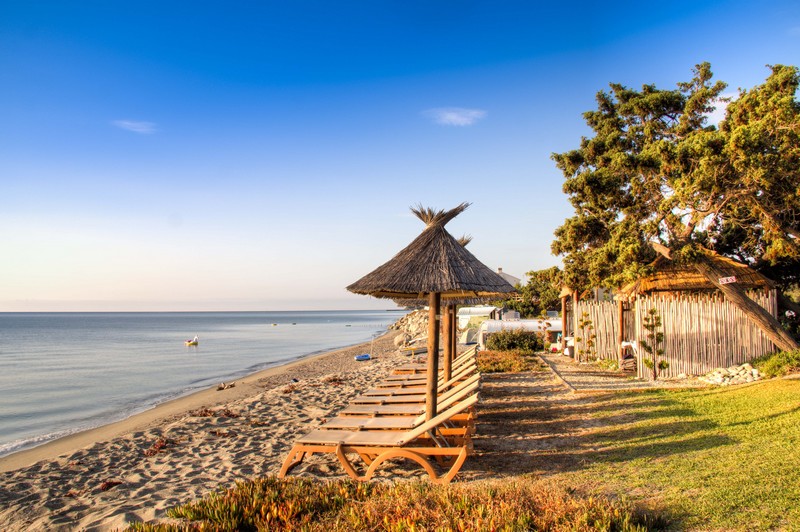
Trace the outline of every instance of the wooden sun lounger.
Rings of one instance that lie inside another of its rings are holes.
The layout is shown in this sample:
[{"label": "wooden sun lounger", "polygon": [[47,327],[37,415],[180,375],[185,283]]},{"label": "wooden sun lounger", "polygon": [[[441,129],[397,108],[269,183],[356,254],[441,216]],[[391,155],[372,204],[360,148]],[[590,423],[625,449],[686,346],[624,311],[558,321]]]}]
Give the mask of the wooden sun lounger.
[{"label": "wooden sun lounger", "polygon": [[[449,483],[456,475],[471,451],[469,435],[459,438],[455,429],[442,429],[443,424],[454,416],[463,412],[475,405],[478,400],[477,395],[473,395],[450,407],[432,419],[410,430],[371,430],[357,431],[335,430],[315,430],[297,440],[284,462],[277,477],[283,478],[306,458],[316,453],[329,453],[335,455],[346,473],[355,480],[364,481],[370,480],[383,462],[396,458],[406,458],[418,463],[428,474],[432,482],[439,484]],[[360,475],[347,454],[357,454],[365,464],[367,470]],[[450,466],[444,474],[438,475],[429,458]],[[438,432],[451,433],[443,438],[429,437]],[[460,440],[460,444],[447,446]]]},{"label": "wooden sun lounger", "polygon": [[[353,404],[340,411],[338,415],[343,416],[353,415],[358,416],[394,416],[399,415],[416,416],[425,413],[425,406],[424,401],[420,403],[396,404]],[[446,409],[478,389],[480,385],[479,378],[479,374],[468,382],[466,381],[455,388],[451,392],[447,397],[443,397],[439,399],[437,406],[439,410]]]},{"label": "wooden sun lounger", "polygon": [[[384,381],[401,380],[412,378],[418,378],[420,373],[425,373],[427,370],[427,365],[423,363],[413,363],[399,366],[392,370],[392,375],[388,376]],[[463,353],[453,360],[451,369],[456,370],[464,364],[474,360],[476,355],[476,349],[472,348]],[[441,373],[441,365],[440,370]]]},{"label": "wooden sun lounger", "polygon": [[[381,387],[379,383],[377,388],[369,390],[360,395],[367,396],[387,396],[404,394],[425,393],[427,389],[427,380],[420,381],[414,380],[409,383],[403,382],[391,382],[389,386]],[[438,387],[440,392],[448,389],[478,371],[475,363],[470,363],[453,376],[449,381],[443,382],[440,376]]]},{"label": "wooden sun lounger", "polygon": [[[410,430],[425,422],[425,413],[415,416],[388,416],[372,417],[350,416],[340,416],[329,420],[319,427],[323,430]],[[454,415],[447,426],[460,427],[466,427],[470,428],[470,434],[474,433],[474,422],[476,417],[474,412],[469,411]]]},{"label": "wooden sun lounger", "polygon": [[[353,404],[388,404],[425,402],[426,396],[425,392],[416,394],[374,395],[362,395],[355,397],[352,401]],[[444,400],[454,394],[456,394],[471,383],[479,381],[481,374],[475,373],[449,390],[440,389],[438,394],[439,400]]]}]

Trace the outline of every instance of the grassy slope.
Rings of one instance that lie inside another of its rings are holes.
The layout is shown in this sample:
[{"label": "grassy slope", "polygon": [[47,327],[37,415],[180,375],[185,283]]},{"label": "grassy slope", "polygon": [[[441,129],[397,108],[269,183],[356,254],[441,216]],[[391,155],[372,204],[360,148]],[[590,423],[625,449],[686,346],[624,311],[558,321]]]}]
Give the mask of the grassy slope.
[{"label": "grassy slope", "polygon": [[585,454],[584,467],[557,475],[559,481],[623,495],[647,507],[667,512],[680,528],[723,529],[756,529],[800,527],[800,380],[771,380],[744,387],[731,387],[694,391],[662,391],[608,395],[596,405],[594,416],[602,427],[588,433],[574,453]]}]

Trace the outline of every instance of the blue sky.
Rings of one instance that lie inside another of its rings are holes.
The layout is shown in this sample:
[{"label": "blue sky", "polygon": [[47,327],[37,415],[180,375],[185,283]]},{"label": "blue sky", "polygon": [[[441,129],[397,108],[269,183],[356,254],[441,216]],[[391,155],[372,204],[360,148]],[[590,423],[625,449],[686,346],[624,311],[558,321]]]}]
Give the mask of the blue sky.
[{"label": "blue sky", "polygon": [[728,82],[730,93],[762,83],[768,74],[765,64],[800,64],[800,4],[794,1],[575,2],[365,1],[319,2],[58,2],[0,1],[0,310],[278,310],[286,308],[384,308],[388,303],[347,293],[344,287],[380,265],[409,243],[424,227],[408,211],[415,204],[448,209],[466,200],[474,205],[447,226],[453,235],[471,234],[470,250],[485,264],[517,276],[560,263],[549,251],[554,229],[572,212],[549,154],[574,148],[588,131],[580,114],[594,108],[595,93],[616,81],[636,88],[647,82],[667,89],[690,78],[692,65],[709,60],[717,78]]}]

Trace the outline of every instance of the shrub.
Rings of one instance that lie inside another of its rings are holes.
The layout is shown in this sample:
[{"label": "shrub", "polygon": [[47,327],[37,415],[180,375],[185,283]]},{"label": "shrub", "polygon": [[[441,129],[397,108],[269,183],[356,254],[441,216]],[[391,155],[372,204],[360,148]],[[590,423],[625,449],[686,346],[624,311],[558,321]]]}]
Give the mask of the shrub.
[{"label": "shrub", "polygon": [[496,351],[487,350],[481,351],[477,354],[477,365],[480,372],[486,373],[509,372],[520,372],[530,370],[534,366],[528,358],[518,351]]},{"label": "shrub", "polygon": [[425,482],[378,483],[360,484],[349,480],[324,482],[314,479],[277,479],[269,477],[240,483],[233,488],[168,511],[168,515],[181,523],[157,524],[133,523],[129,530],[148,531],[210,530],[300,530],[333,532],[356,530],[406,531],[411,530],[548,530],[556,531],[601,530],[629,531],[646,530],[653,518],[638,512],[629,504],[600,497],[582,497],[531,478],[523,478],[513,481],[489,481],[438,486]]},{"label": "shrub", "polygon": [[752,365],[758,369],[763,374],[768,377],[774,377],[787,375],[793,373],[800,372],[800,350],[793,350],[791,351],[784,351],[760,357],[753,360]]},{"label": "shrub", "polygon": [[487,337],[486,342],[487,349],[497,351],[510,351],[514,350],[526,353],[532,353],[543,348],[543,344],[539,335],[534,332],[520,330],[508,329],[493,333]]}]

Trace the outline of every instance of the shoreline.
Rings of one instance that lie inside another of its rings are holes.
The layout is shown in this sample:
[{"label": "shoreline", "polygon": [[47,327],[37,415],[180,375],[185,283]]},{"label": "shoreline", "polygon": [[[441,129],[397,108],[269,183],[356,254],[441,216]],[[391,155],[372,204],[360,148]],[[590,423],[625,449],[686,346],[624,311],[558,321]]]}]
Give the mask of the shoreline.
[{"label": "shoreline", "polygon": [[[361,346],[369,347],[372,340],[357,344],[309,353],[286,362],[281,363],[246,374],[233,381],[236,386],[222,390],[217,390],[217,385],[192,391],[186,394],[162,402],[122,419],[55,438],[44,443],[16,451],[0,457],[0,474],[32,465],[39,461],[51,459],[99,441],[112,439],[132,431],[141,429],[159,420],[202,407],[212,408],[256,393],[256,387],[261,380],[288,372],[296,366],[311,362],[315,359],[332,355]],[[388,330],[374,339],[377,341],[392,333],[392,330]]]},{"label": "shoreline", "polygon": [[[32,465],[40,461],[54,458],[100,441],[113,439],[127,433],[142,429],[155,422],[202,407],[213,408],[250,396],[263,390],[259,389],[259,381],[289,372],[295,367],[312,362],[317,359],[331,356],[363,346],[368,348],[373,341],[366,342],[304,355],[289,362],[262,369],[239,378],[233,387],[217,391],[217,385],[208,388],[197,390],[161,403],[121,420],[69,434],[33,447],[13,452],[0,458],[0,473],[9,472]],[[375,343],[396,331],[388,330],[374,339]]]},{"label": "shoreline", "polygon": [[[79,530],[113,530],[125,528],[129,522],[163,519],[167,509],[247,479],[276,473],[294,441],[345,406],[355,395],[370,387],[407,358],[400,354],[392,341],[399,331],[389,330],[375,340],[304,357],[284,365],[266,368],[236,381],[236,386],[219,391],[214,387],[177,398],[121,421],[75,434],[0,458],[0,529]],[[331,478],[344,474],[322,460],[310,460],[305,469],[321,471]],[[374,358],[367,362],[356,362],[353,357],[370,349]]]}]

